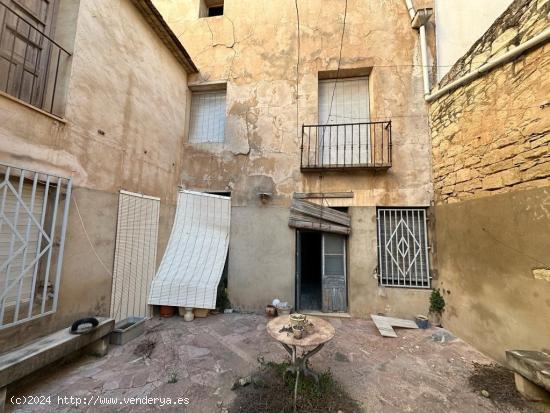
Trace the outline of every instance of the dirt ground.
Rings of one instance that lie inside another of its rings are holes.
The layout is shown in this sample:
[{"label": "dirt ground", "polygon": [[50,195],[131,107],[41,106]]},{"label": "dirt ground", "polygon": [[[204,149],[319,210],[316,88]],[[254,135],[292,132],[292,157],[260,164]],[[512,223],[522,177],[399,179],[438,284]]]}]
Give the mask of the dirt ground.
[{"label": "dirt ground", "polygon": [[[6,411],[38,412],[55,410],[65,412],[73,411],[102,412],[122,411],[143,412],[150,411],[208,413],[234,411],[238,390],[232,390],[235,381],[258,370],[260,360],[279,363],[285,360],[286,352],[265,332],[266,318],[260,315],[229,314],[211,316],[188,323],[178,316],[167,319],[156,318],[147,321],[145,334],[122,346],[111,346],[108,355],[102,358],[83,356],[66,364],[47,369],[23,383],[8,388]],[[532,407],[513,392],[513,377],[506,371],[491,372],[493,362],[444,329],[412,330],[399,329],[397,338],[382,338],[371,320],[353,319],[329,319],[336,330],[336,337],[311,359],[311,367],[318,372],[330,370],[333,380],[357,403],[346,407],[370,413],[375,412],[530,412]],[[489,391],[489,397],[483,397],[482,390]],[[494,383],[486,378],[498,377]]]}]

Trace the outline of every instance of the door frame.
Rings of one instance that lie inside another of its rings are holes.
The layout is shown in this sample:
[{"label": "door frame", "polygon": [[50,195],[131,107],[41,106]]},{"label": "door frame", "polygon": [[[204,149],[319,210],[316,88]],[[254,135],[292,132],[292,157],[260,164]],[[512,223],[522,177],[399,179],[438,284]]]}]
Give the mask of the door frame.
[{"label": "door frame", "polygon": [[[295,232],[295,309],[298,311],[304,310],[300,308],[301,282],[301,244],[302,240],[301,233],[306,232],[316,232],[320,233],[322,238],[321,245],[321,295],[322,293],[322,276],[324,265],[323,245],[324,246],[323,234],[327,232],[312,230],[296,229]],[[346,287],[345,289],[346,307],[345,312],[349,312],[349,285],[348,262],[348,249],[349,235],[344,235],[344,271]]]}]

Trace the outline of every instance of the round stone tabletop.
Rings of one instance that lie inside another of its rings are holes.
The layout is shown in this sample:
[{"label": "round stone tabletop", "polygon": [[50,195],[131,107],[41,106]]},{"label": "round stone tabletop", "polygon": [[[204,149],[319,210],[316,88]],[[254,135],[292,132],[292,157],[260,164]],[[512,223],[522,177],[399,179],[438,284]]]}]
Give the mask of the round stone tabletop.
[{"label": "round stone tabletop", "polygon": [[328,322],[320,318],[312,316],[307,316],[307,320],[313,324],[313,332],[304,335],[303,339],[296,339],[285,331],[281,332],[282,328],[290,325],[290,321],[289,316],[280,316],[269,321],[266,328],[269,334],[276,340],[287,345],[292,346],[306,347],[309,346],[317,346],[325,343],[329,341],[334,337],[335,331],[333,326]]}]

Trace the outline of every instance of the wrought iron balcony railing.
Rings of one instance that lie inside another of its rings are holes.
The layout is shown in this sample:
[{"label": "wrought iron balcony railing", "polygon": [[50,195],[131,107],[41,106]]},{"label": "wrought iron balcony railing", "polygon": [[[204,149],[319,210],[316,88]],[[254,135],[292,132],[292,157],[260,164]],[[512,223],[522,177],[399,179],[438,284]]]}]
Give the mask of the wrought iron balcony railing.
[{"label": "wrought iron balcony railing", "polygon": [[334,170],[347,169],[387,169],[391,167],[392,160],[391,121],[317,125],[302,125],[301,166],[302,171]]},{"label": "wrought iron balcony railing", "polygon": [[66,72],[71,54],[28,20],[0,0],[0,91],[47,112],[59,116],[63,114],[63,100],[61,96],[61,90],[64,86],[62,77]]}]

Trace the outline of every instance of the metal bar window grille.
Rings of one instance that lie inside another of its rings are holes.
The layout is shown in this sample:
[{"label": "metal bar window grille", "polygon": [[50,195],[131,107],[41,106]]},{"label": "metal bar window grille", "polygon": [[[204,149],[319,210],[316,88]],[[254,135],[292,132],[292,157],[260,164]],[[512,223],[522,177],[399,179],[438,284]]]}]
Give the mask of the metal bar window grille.
[{"label": "metal bar window grille", "polygon": [[4,328],[52,313],[57,310],[61,271],[72,184],[71,179],[0,164],[0,329]]},{"label": "metal bar window grille", "polygon": [[377,212],[378,233],[379,273],[379,283],[384,286],[392,286],[418,288],[430,288],[430,282],[428,252],[426,217],[426,210],[417,208],[380,208]]}]

